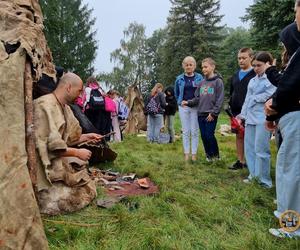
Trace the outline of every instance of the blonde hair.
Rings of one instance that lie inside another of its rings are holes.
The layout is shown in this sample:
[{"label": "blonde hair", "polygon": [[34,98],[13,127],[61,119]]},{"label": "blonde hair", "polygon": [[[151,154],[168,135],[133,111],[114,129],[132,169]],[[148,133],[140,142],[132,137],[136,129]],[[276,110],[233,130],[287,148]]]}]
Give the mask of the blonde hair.
[{"label": "blonde hair", "polygon": [[152,88],[151,92],[151,96],[155,96],[158,92],[158,90],[160,87],[163,91],[164,86],[163,88],[163,84],[159,83],[156,83],[154,87]]},{"label": "blonde hair", "polygon": [[202,62],[203,63],[207,62],[208,63],[213,66],[216,66],[216,62],[210,57],[203,59]]},{"label": "blonde hair", "polygon": [[183,59],[182,63],[182,66],[185,66],[183,65],[190,61],[191,62],[195,65],[195,68],[197,64],[195,58],[191,56],[187,56]]}]

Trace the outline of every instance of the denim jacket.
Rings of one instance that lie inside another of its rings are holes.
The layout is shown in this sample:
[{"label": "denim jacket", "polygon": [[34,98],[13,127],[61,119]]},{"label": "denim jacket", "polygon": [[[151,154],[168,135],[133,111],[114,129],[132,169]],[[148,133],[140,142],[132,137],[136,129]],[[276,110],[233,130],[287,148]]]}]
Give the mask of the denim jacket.
[{"label": "denim jacket", "polygon": [[245,123],[253,125],[263,124],[265,120],[264,107],[265,102],[270,98],[277,88],[273,85],[272,85],[265,74],[261,76],[256,76],[249,81],[248,88],[246,98],[244,103],[242,109],[240,116],[241,118],[245,119]]},{"label": "denim jacket", "polygon": [[[184,73],[178,76],[177,77],[175,81],[175,85],[174,89],[175,95],[177,102],[178,106],[179,104],[180,106],[183,99],[184,88],[185,86]],[[200,74],[195,72],[195,74],[194,87],[198,87],[200,83],[203,79],[203,76]]]}]

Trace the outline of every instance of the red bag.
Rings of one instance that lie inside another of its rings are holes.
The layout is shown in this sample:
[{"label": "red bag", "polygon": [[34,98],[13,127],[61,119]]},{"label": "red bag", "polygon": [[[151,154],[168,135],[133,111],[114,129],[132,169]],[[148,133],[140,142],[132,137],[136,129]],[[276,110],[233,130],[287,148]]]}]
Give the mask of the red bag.
[{"label": "red bag", "polygon": [[116,112],[116,105],[115,103],[110,97],[106,96],[105,97],[105,110],[108,112]]}]

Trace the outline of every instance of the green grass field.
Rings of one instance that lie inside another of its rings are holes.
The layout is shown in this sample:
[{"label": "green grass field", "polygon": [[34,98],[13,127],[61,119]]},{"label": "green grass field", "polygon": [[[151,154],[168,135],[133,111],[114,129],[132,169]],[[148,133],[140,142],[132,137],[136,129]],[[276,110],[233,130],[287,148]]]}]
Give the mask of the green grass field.
[{"label": "green grass field", "polygon": [[[100,209],[93,203],[82,211],[68,215],[52,217],[42,217],[47,220],[66,221],[65,225],[52,222],[45,222],[45,229],[49,241],[50,249],[76,249],[81,250],[104,249],[249,249],[257,250],[300,249],[300,242],[293,239],[276,239],[267,232],[270,227],[278,227],[279,223],[272,214],[276,206],[273,202],[275,198],[275,188],[268,190],[262,188],[256,184],[246,185],[241,180],[247,176],[247,170],[237,171],[228,171],[228,166],[235,161],[235,142],[234,137],[223,137],[217,132],[222,161],[211,163],[206,163],[201,143],[198,152],[199,160],[195,163],[185,163],[183,157],[181,140],[177,140],[174,144],[159,145],[146,143],[146,137],[126,136],[122,143],[110,145],[118,152],[118,159],[112,164],[104,164],[101,168],[118,170],[123,173],[136,172],[140,177],[149,176],[159,187],[160,191],[159,195],[151,196],[139,196],[120,203],[111,209]],[[276,154],[276,149],[272,141],[272,177],[274,181],[274,169]],[[69,222],[87,224],[98,224],[94,227],[86,227],[67,224]],[[219,124],[229,123],[226,116],[222,115],[219,120]],[[178,116],[176,122],[176,133],[180,134]],[[103,192],[100,188],[98,197],[103,196]]]}]

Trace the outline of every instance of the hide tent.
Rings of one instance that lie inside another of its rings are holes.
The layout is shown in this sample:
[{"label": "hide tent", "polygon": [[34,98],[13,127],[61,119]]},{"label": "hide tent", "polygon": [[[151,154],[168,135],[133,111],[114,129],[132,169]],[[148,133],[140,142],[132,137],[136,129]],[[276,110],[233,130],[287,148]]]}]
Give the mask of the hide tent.
[{"label": "hide tent", "polygon": [[138,85],[132,84],[134,85],[129,86],[127,92],[127,97],[125,101],[130,111],[129,113],[128,120],[125,130],[125,133],[131,134],[135,134],[139,133],[140,129],[146,131],[147,127],[146,117],[144,113],[144,104],[142,95],[140,91],[137,86]]},{"label": "hide tent", "polygon": [[0,0],[0,103],[1,107],[0,112],[1,127],[0,134],[1,141],[0,156],[0,249],[48,249],[48,245],[34,191],[36,183],[35,166],[35,149],[33,127],[32,84],[44,74],[55,78],[55,71],[50,50],[48,48],[43,32],[42,15],[38,0]]}]

